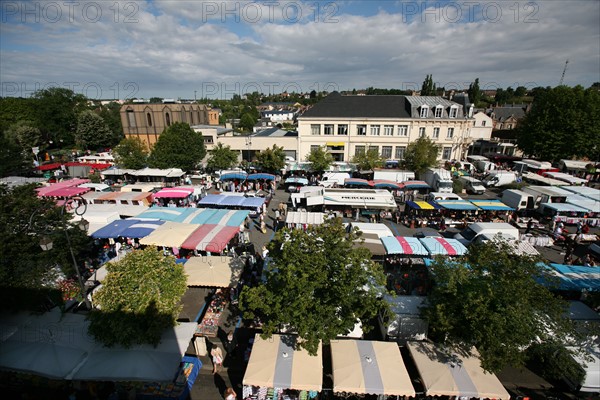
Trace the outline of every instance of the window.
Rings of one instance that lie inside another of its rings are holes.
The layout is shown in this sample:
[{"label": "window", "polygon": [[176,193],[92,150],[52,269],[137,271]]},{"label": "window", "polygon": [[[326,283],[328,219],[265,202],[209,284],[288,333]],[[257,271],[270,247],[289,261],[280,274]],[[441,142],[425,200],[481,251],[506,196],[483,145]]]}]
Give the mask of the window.
[{"label": "window", "polygon": [[403,160],[405,155],[406,147],[404,146],[396,146],[395,155],[395,159],[399,160]]},{"label": "window", "polygon": [[213,144],[214,142],[214,140],[212,136],[203,136],[204,140],[204,143],[207,144]]},{"label": "window", "polygon": [[168,126],[172,125],[171,124],[170,114],[168,112],[165,115],[165,119],[167,127]]},{"label": "window", "polygon": [[441,118],[443,113],[443,107],[441,105],[437,105],[435,109],[435,118]]},{"label": "window", "polygon": [[450,127],[449,129],[448,127],[447,134],[447,138],[453,138],[454,132],[454,128]]},{"label": "window", "polygon": [[392,157],[392,146],[382,146],[381,156],[385,159],[391,159]]},{"label": "window", "polygon": [[334,129],[334,125],[329,124],[325,124],[327,125],[324,125],[324,135],[333,135]]},{"label": "window", "polygon": [[428,110],[429,112],[428,106],[424,105],[425,106],[421,106],[420,112],[420,116],[421,118],[425,118],[428,117]]},{"label": "window", "polygon": [[451,157],[451,152],[452,148],[450,147],[444,147],[443,150],[442,159],[447,160],[449,160]]},{"label": "window", "polygon": [[439,138],[440,128],[438,127],[434,127],[433,130],[433,136],[431,136],[435,139]]},{"label": "window", "polygon": [[366,135],[366,125],[357,125],[357,135]]},{"label": "window", "polygon": [[484,120],[483,122],[482,120],[482,125],[480,126],[485,127],[486,126],[486,122],[488,122]]},{"label": "window", "polygon": [[348,125],[344,124],[342,125],[338,125],[337,135],[347,135],[348,133]]},{"label": "window", "polygon": [[147,120],[147,125],[150,127],[152,127],[152,118],[150,113],[148,113],[146,114]]},{"label": "window", "polygon": [[379,146],[369,146],[368,149],[368,151],[374,151],[378,153],[379,151]]},{"label": "window", "polygon": [[127,114],[128,123],[129,127],[136,127],[135,114],[133,110],[127,110],[126,114]]},{"label": "window", "polygon": [[408,126],[406,125],[402,125],[398,126],[398,136],[404,136],[404,137],[408,136]]},{"label": "window", "polygon": [[513,125],[511,124],[507,124],[507,129],[512,129],[513,127]]},{"label": "window", "polygon": [[421,137],[425,137],[425,129],[427,128],[423,127],[420,127],[419,130],[419,135],[420,139]]},{"label": "window", "polygon": [[311,145],[310,148],[310,152],[313,153],[314,151],[318,151],[320,147],[319,145]]},{"label": "window", "polygon": [[355,146],[355,155],[365,154],[365,146],[360,145],[356,145],[358,146]]},{"label": "window", "polygon": [[384,125],[384,135],[387,136],[393,136],[394,126],[392,125]]},{"label": "window", "polygon": [[380,134],[380,125],[371,125],[370,128],[370,135],[377,136],[381,135]]},{"label": "window", "polygon": [[320,125],[318,124],[311,124],[311,135],[320,135]]},{"label": "window", "polygon": [[456,106],[451,106],[450,108],[449,117],[452,118],[456,118],[458,113],[458,107]]}]

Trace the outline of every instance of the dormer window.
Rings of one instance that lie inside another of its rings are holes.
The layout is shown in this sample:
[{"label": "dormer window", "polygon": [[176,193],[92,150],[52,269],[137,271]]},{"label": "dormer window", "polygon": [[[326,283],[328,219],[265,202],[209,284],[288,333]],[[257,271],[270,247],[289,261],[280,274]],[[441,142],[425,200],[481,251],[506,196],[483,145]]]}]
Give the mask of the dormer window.
[{"label": "dormer window", "polygon": [[457,118],[458,112],[458,107],[454,105],[450,107],[449,113],[449,117],[452,118]]},{"label": "dormer window", "polygon": [[428,117],[429,107],[426,105],[422,105],[420,111],[420,117],[422,118],[426,118]]},{"label": "dormer window", "polygon": [[441,105],[437,105],[435,109],[435,118],[442,118],[443,112],[443,107]]}]

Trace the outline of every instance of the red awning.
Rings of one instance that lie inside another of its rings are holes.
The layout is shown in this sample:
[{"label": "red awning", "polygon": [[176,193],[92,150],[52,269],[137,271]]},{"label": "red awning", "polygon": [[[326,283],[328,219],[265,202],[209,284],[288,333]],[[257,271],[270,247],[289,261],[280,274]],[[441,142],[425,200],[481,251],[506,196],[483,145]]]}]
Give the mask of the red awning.
[{"label": "red awning", "polygon": [[62,164],[60,163],[51,163],[49,164],[44,164],[37,167],[34,169],[41,171],[46,171],[51,170],[60,169],[60,168]]},{"label": "red awning", "polygon": [[195,231],[182,243],[181,248],[188,249],[195,249],[203,251],[207,251],[217,253],[221,253],[234,236],[239,232],[239,227],[234,227],[206,224],[208,225],[203,225]]}]

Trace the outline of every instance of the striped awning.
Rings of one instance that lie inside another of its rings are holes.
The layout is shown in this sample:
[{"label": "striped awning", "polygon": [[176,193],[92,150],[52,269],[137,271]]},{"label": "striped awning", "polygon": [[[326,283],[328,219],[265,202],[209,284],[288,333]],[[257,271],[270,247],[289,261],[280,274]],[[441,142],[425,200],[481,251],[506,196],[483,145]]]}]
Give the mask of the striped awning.
[{"label": "striped awning", "polygon": [[395,237],[382,237],[381,240],[386,250],[386,254],[399,254],[408,255],[425,256],[430,255],[428,251],[418,239],[414,237],[405,237],[397,236]]},{"label": "striped awning", "polygon": [[165,246],[169,247],[180,248],[182,244],[195,230],[199,228],[199,225],[193,224],[188,224],[168,221],[157,228],[147,236],[141,239],[140,240],[140,244],[144,245]]},{"label": "striped awning", "polygon": [[470,202],[466,200],[437,200],[436,203],[445,209],[463,211],[471,211],[480,210],[477,206]]},{"label": "striped awning", "polygon": [[437,204],[433,202],[429,201],[406,201],[406,205],[411,208],[419,210],[429,210],[440,209],[441,207]]},{"label": "striped awning", "polygon": [[490,211],[514,211],[514,208],[510,207],[498,200],[471,200],[471,203],[477,207],[483,210]]},{"label": "striped awning", "polygon": [[438,237],[427,237],[419,239],[428,251],[430,255],[440,255],[459,256],[463,255],[467,252],[467,248],[461,243],[457,239]]},{"label": "striped awning", "polygon": [[322,355],[322,347],[320,342],[316,355],[311,357],[306,350],[296,349],[297,336],[273,334],[269,339],[261,339],[260,334],[256,334],[249,360],[243,380],[243,385],[273,388],[314,391],[321,391],[323,374]]},{"label": "striped awning", "polygon": [[206,224],[199,227],[195,230],[183,241],[179,247],[186,249],[192,249],[217,253],[221,253],[227,246],[231,239],[240,231],[239,226],[235,227],[219,225],[210,225]]},{"label": "striped awning", "polygon": [[355,393],[360,395],[367,394],[394,396],[406,396],[415,397],[415,392],[410,377],[405,366],[397,343],[393,342],[370,341],[364,340],[340,340],[331,342],[331,351],[333,375],[333,392],[338,393]]}]

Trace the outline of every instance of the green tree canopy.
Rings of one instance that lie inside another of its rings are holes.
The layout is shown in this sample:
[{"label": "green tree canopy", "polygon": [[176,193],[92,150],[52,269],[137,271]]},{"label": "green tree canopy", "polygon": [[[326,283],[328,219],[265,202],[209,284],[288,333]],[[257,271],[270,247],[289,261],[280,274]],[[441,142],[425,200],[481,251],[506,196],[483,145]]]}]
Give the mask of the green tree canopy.
[{"label": "green tree canopy", "polygon": [[83,149],[89,149],[98,150],[96,149],[111,147],[113,144],[114,135],[108,126],[98,114],[91,110],[85,110],[78,115],[77,120],[77,127],[75,135],[76,144]]},{"label": "green tree canopy", "polygon": [[312,149],[310,153],[306,157],[306,161],[311,163],[310,167],[312,171],[321,173],[329,169],[333,162],[333,156],[327,151],[326,146],[319,146],[318,148]]},{"label": "green tree canopy", "polygon": [[128,253],[122,260],[107,265],[108,274],[101,289],[97,291],[94,299],[99,308],[91,311],[89,332],[97,339],[109,347],[118,344],[128,347],[134,344],[150,343],[156,346],[160,342],[161,336],[165,330],[174,326],[181,309],[180,301],[187,288],[187,280],[182,264],[176,264],[174,257],[166,256],[153,247]]},{"label": "green tree canopy", "polygon": [[0,99],[0,132],[6,131],[10,126],[23,121],[31,121],[33,126],[39,128],[36,113],[35,100],[31,98],[25,98],[5,97]]},{"label": "green tree canopy", "polygon": [[374,148],[368,148],[368,150],[355,154],[352,159],[352,163],[356,164],[359,170],[371,170],[382,167],[384,165],[385,159],[381,157],[378,150]]},{"label": "green tree canopy", "polygon": [[370,320],[375,317],[380,309],[387,310],[387,304],[377,296],[373,286],[385,286],[385,279],[381,266],[371,260],[371,255],[367,249],[354,247],[353,242],[357,236],[356,232],[347,233],[340,219],[330,219],[321,225],[309,227],[308,231],[284,229],[278,232],[269,246],[271,260],[266,270],[266,283],[257,287],[245,288],[241,294],[240,301],[244,318],[260,318],[265,339],[284,327],[295,332],[303,339],[300,345],[314,355],[321,340],[326,343],[340,335],[350,333],[359,319],[367,332],[370,328]]},{"label": "green tree canopy", "polygon": [[429,75],[427,75],[422,85],[421,92],[421,96],[435,96],[436,94],[436,85],[433,81],[432,76],[430,73]]},{"label": "green tree canopy", "polygon": [[224,146],[220,141],[209,153],[209,157],[207,163],[207,168],[214,170],[220,170],[229,169],[236,165],[238,161],[238,152],[231,150],[231,146]]},{"label": "green tree canopy", "polygon": [[117,102],[113,101],[106,105],[101,105],[97,111],[103,119],[111,131],[112,135],[111,134],[110,146],[111,148],[117,145],[124,138],[124,134],[120,114],[120,109],[121,105]]},{"label": "green tree canopy", "polygon": [[32,170],[33,165],[30,157],[26,157],[22,147],[18,144],[14,138],[10,137],[7,133],[0,134],[0,176],[4,177],[12,175],[20,176],[21,175],[25,175]]},{"label": "green tree canopy", "polygon": [[257,121],[257,120],[252,114],[248,112],[249,113],[245,113],[241,116],[239,126],[243,131],[248,132],[252,132],[253,128]]},{"label": "green tree canopy", "polygon": [[262,170],[275,173],[279,172],[283,168],[285,167],[285,153],[282,146],[280,147],[274,144],[271,148],[267,148],[255,155],[257,165],[261,167]]},{"label": "green tree canopy", "polygon": [[20,121],[10,126],[6,132],[7,136],[14,141],[26,152],[30,153],[33,158],[32,147],[40,146],[42,138],[40,130],[36,127],[34,122],[30,121]]},{"label": "green tree canopy", "polygon": [[160,136],[153,148],[149,158],[150,165],[157,168],[180,168],[185,171],[195,170],[200,161],[205,157],[206,153],[203,136],[199,133],[195,132],[187,123],[177,122],[168,127]]},{"label": "green tree canopy", "polygon": [[429,322],[431,338],[468,352],[473,345],[479,350],[483,369],[496,373],[506,365],[521,366],[526,362],[526,348],[537,341],[567,343],[568,336],[575,337],[573,326],[565,314],[567,304],[535,279],[544,273],[536,257],[515,254],[505,243],[491,241],[486,243],[470,245],[468,254],[461,259],[451,262],[441,258],[435,260],[432,267],[436,283],[428,299],[426,308],[422,309],[422,314]]},{"label": "green tree canopy", "polygon": [[437,159],[440,149],[440,147],[433,142],[430,138],[425,137],[421,137],[409,144],[406,149],[404,162],[408,169],[414,171],[418,174],[424,173],[426,169],[437,165]]},{"label": "green tree canopy", "polygon": [[63,146],[75,144],[74,135],[77,126],[77,115],[82,111],[87,109],[87,98],[80,94],[75,94],[71,89],[56,87],[36,91],[33,95],[37,124],[41,131],[43,136],[46,141],[52,140],[55,144],[59,144],[62,139]]},{"label": "green tree canopy", "polygon": [[600,157],[600,92],[593,89],[584,89],[580,86],[572,88],[565,86],[560,86],[552,89],[536,91],[531,111],[524,118],[518,127],[517,143],[519,148],[526,154],[543,160],[556,161],[562,159],[581,158],[585,157],[597,161]]},{"label": "green tree canopy", "polygon": [[[0,308],[22,308],[35,307],[45,300],[45,296],[39,297],[55,280],[59,270],[69,277],[75,276],[74,268],[66,238],[64,228],[68,229],[71,242],[77,260],[83,260],[92,254],[92,241],[85,233],[69,222],[71,214],[66,212],[62,213],[54,201],[39,198],[34,191],[35,185],[16,186],[10,189],[1,184],[0,189],[0,233],[3,239],[0,243],[0,286]],[[52,250],[44,252],[40,246],[41,237],[48,237],[53,243]],[[35,298],[27,298],[30,293]]]},{"label": "green tree canopy", "polygon": [[148,150],[146,145],[137,137],[124,138],[113,150],[113,153],[115,158],[116,164],[122,168],[135,169],[141,169],[147,166],[148,159]]},{"label": "green tree canopy", "polygon": [[470,84],[467,92],[470,100],[473,103],[477,106],[480,102],[482,98],[482,93],[480,89],[479,82],[479,78],[476,78],[475,81]]}]

